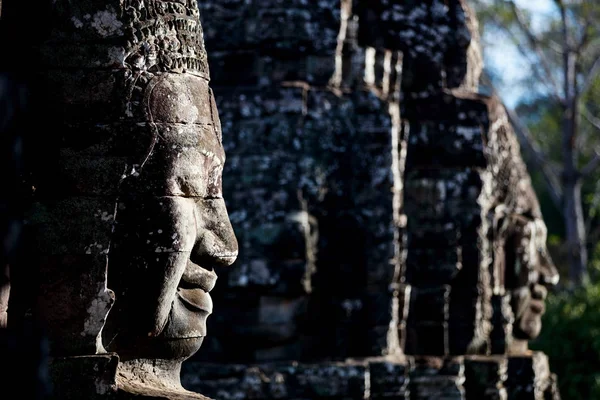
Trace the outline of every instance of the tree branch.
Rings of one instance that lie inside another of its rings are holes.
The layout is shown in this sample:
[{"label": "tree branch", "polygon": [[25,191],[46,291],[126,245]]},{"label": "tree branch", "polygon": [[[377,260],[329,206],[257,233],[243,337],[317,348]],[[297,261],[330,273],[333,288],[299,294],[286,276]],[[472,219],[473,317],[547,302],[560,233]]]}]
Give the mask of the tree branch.
[{"label": "tree branch", "polygon": [[525,35],[530,45],[535,52],[540,62],[548,81],[550,81],[555,90],[558,92],[559,86],[552,74],[552,69],[549,64],[548,60],[544,54],[541,46],[541,42],[529,27],[522,14],[516,4],[512,0],[507,3],[511,6],[511,10],[520,29]]},{"label": "tree branch", "polygon": [[555,52],[560,55],[562,55],[563,54],[563,50],[559,43],[555,42],[557,41],[551,40],[549,38],[548,42],[548,46]]},{"label": "tree branch", "polygon": [[587,75],[585,77],[581,88],[580,93],[584,95],[591,86],[594,80],[598,75],[600,72],[600,54],[595,60]]},{"label": "tree branch", "polygon": [[582,113],[586,120],[593,126],[597,129],[600,130],[600,118],[598,118],[592,115],[587,108],[583,107]]},{"label": "tree branch", "polygon": [[586,220],[585,230],[586,232],[586,236],[588,240],[593,238],[589,237],[591,236],[592,222],[595,216],[600,205],[600,183],[597,183],[596,188],[594,192],[593,197],[588,209],[588,214]]},{"label": "tree branch", "polygon": [[583,31],[583,32],[579,41],[576,45],[575,51],[580,54],[588,43],[590,39],[590,32],[592,24],[592,17],[588,14],[584,20],[585,22],[582,27]]},{"label": "tree branch", "polygon": [[518,116],[515,111],[505,106],[509,119],[520,141],[526,149],[532,156],[534,162],[541,171],[551,198],[557,209],[562,210],[562,199],[563,195],[561,185],[557,175],[551,167],[546,156],[531,133]]},{"label": "tree branch", "polygon": [[586,177],[588,176],[597,169],[600,165],[600,149],[595,149],[593,158],[581,169],[581,175],[582,177]]},{"label": "tree branch", "polygon": [[[531,52],[524,48],[522,44],[522,40],[516,36],[514,32],[503,24],[503,23],[496,15],[492,15],[491,17],[494,23],[506,33],[511,37],[519,53],[533,65],[535,62],[530,59]],[[564,99],[560,96],[560,92],[559,88],[547,80],[540,72],[538,68],[532,68],[532,72],[543,85],[547,87],[550,95],[556,102],[560,104],[564,104]]]},{"label": "tree branch", "polygon": [[[593,172],[600,166],[600,149],[596,148],[594,151],[594,157],[582,168],[581,173],[582,177],[587,177]],[[593,126],[600,131],[600,118],[593,116],[585,106],[582,109],[582,113],[586,120]]]}]

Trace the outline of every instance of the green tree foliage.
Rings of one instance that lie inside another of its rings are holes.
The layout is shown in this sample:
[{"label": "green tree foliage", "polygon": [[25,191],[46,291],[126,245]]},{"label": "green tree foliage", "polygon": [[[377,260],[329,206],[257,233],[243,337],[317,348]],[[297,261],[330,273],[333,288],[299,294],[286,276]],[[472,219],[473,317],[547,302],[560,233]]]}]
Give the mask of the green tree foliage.
[{"label": "green tree foliage", "polygon": [[[553,372],[557,374],[560,392],[563,400],[600,399],[600,280],[569,291],[564,291],[550,296],[546,302],[547,310],[544,316],[542,333],[538,339],[530,344],[532,349],[542,351],[548,355]],[[600,260],[600,254],[596,254],[593,260]]]}]

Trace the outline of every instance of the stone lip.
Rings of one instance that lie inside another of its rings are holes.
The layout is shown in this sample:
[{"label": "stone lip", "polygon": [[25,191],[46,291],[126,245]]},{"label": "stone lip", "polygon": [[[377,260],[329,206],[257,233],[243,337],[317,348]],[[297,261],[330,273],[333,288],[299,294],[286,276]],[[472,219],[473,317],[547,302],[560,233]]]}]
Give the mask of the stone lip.
[{"label": "stone lip", "polygon": [[190,288],[198,288],[208,293],[214,288],[217,280],[217,276],[214,270],[209,270],[191,262],[188,262],[187,268],[184,270],[179,287],[187,289]]},{"label": "stone lip", "polygon": [[188,289],[178,288],[178,297],[187,305],[193,309],[199,311],[203,311],[208,313],[212,313],[213,307],[212,299],[209,294],[201,289]]}]

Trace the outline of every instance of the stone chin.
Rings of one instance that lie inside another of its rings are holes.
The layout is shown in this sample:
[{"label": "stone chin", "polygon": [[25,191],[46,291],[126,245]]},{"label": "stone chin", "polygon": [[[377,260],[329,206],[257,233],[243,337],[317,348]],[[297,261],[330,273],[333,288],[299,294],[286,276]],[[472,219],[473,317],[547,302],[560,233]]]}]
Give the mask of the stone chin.
[{"label": "stone chin", "polygon": [[533,304],[529,304],[521,316],[517,318],[516,322],[513,328],[515,338],[522,340],[531,340],[536,338],[540,334],[542,326],[542,314],[536,310],[537,306]]},{"label": "stone chin", "polygon": [[515,331],[515,338],[522,340],[531,340],[536,338],[540,334],[542,325],[540,317],[535,317],[531,318],[525,318],[521,320],[518,327]]},{"label": "stone chin", "polygon": [[209,294],[199,289],[189,289],[186,294],[181,294],[182,289],[178,289],[166,322],[161,332],[155,336],[129,338],[127,343],[117,337],[113,346],[108,347],[109,351],[113,350],[117,352],[121,360],[143,359],[184,360],[192,356],[199,350],[206,335],[206,322],[212,311],[212,301]]},{"label": "stone chin", "polygon": [[515,323],[513,329],[513,334],[516,339],[525,340],[531,340],[536,338],[540,334],[542,326],[542,319],[545,309],[544,298],[545,300],[545,288],[534,284],[532,288],[522,288],[515,292],[516,296],[513,304],[513,309],[517,311],[515,317]]}]

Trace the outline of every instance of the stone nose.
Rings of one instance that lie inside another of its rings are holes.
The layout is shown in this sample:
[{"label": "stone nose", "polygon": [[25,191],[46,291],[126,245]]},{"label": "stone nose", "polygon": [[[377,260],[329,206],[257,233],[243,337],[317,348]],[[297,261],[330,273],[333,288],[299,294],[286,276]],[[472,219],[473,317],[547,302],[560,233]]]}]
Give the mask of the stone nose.
[{"label": "stone nose", "polygon": [[559,273],[545,247],[538,248],[538,260],[537,271],[539,275],[537,283],[547,286],[554,286],[558,284],[559,280]]},{"label": "stone nose", "polygon": [[196,220],[197,232],[197,238],[190,258],[192,262],[208,269],[221,266],[229,266],[236,260],[238,253],[238,243],[229,219],[224,200],[220,198],[212,199],[200,199],[196,201],[196,207],[194,215]]},{"label": "stone nose", "polygon": [[540,284],[533,284],[530,289],[532,298],[536,300],[540,300],[542,301],[546,299],[548,291],[547,291],[546,287]]}]

